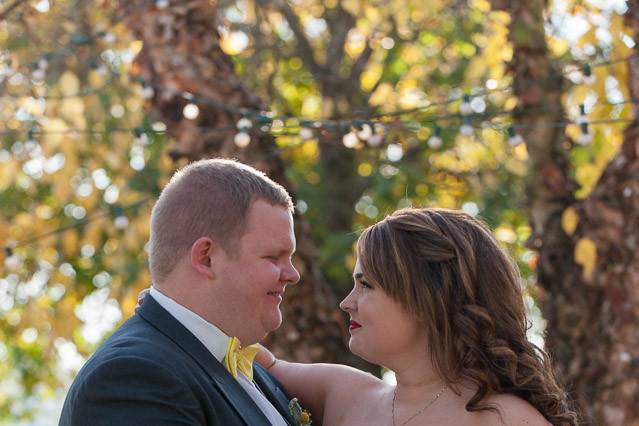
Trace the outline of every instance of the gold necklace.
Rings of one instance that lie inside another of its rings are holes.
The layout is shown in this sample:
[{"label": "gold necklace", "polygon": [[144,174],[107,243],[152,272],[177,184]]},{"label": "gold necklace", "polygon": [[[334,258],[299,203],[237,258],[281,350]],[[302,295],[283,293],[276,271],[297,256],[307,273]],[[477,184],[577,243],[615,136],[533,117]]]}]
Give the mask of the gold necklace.
[{"label": "gold necklace", "polygon": [[[398,426],[404,426],[412,420],[437,401],[442,394],[443,394],[447,387],[445,384],[434,396],[429,402],[418,411]],[[397,395],[397,387],[395,387],[394,390],[392,404],[392,416],[393,426],[396,426],[395,415],[395,407]]]}]

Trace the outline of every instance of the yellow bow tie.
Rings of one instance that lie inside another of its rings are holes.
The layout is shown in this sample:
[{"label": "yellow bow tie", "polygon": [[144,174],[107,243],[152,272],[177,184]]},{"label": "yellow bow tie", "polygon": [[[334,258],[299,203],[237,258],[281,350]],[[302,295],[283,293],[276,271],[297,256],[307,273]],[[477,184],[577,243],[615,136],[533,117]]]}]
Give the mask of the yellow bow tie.
[{"label": "yellow bow tie", "polygon": [[259,350],[258,345],[253,345],[243,348],[241,346],[240,340],[235,337],[231,337],[228,343],[226,353],[224,360],[224,365],[234,378],[237,378],[238,370],[241,372],[251,381],[253,380],[253,361]]}]

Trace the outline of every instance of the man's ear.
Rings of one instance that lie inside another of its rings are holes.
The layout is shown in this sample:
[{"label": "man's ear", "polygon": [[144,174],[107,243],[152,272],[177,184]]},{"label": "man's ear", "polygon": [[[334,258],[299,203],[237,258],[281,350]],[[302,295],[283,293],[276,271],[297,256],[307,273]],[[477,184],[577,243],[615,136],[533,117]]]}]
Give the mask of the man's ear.
[{"label": "man's ear", "polygon": [[211,267],[212,257],[215,251],[221,248],[209,237],[201,237],[195,241],[191,247],[190,254],[190,266],[196,270],[200,274],[211,280],[215,279],[215,275]]}]

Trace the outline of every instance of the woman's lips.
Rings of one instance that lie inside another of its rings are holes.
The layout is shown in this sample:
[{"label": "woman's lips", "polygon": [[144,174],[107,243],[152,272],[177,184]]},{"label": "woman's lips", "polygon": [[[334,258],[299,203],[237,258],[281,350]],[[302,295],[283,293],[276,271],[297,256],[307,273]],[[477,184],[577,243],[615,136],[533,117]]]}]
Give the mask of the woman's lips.
[{"label": "woman's lips", "polygon": [[355,321],[351,320],[349,324],[349,330],[352,331],[356,329],[361,327],[361,325]]}]

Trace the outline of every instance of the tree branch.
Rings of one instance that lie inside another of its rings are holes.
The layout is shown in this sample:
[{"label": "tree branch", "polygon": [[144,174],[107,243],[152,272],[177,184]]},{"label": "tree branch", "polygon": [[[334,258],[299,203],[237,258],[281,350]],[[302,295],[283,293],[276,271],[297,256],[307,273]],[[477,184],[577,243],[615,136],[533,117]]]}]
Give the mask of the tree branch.
[{"label": "tree branch", "polygon": [[358,80],[363,72],[373,52],[373,50],[370,44],[370,37],[367,41],[366,46],[364,50],[358,57],[355,61],[351,70],[349,78],[351,80]]},{"label": "tree branch", "polygon": [[284,16],[289,26],[295,35],[297,41],[296,46],[296,51],[306,66],[317,81],[321,81],[322,77],[325,73],[324,68],[315,60],[314,51],[308,39],[305,34],[298,16],[295,13],[287,2],[284,0],[276,2],[277,7]]},{"label": "tree branch", "polygon": [[338,76],[340,67],[344,58],[346,40],[348,33],[355,25],[355,18],[349,13],[339,4],[331,11],[327,12],[326,18],[331,36],[327,48],[327,57],[326,66],[330,69],[329,73],[334,76]]},{"label": "tree branch", "polygon": [[14,9],[22,4],[26,4],[29,3],[25,0],[15,0],[14,2],[9,4],[4,10],[0,12],[0,21],[4,20],[13,10]]}]

